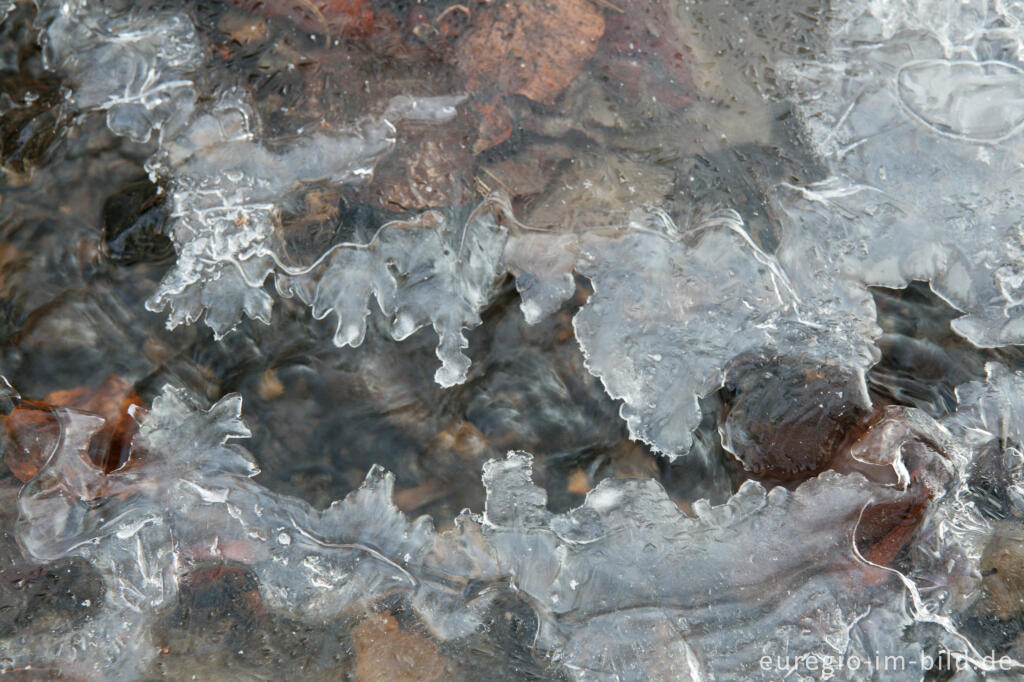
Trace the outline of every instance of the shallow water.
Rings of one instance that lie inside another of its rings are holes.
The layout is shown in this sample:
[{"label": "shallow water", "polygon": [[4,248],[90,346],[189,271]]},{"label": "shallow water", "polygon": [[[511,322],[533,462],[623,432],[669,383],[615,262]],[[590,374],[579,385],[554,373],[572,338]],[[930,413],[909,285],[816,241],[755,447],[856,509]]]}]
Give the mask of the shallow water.
[{"label": "shallow water", "polygon": [[434,2],[0,2],[0,327],[0,373],[9,383],[0,482],[0,671],[21,679],[780,679],[1015,678],[1021,669],[1024,487],[1020,281],[1024,266],[1018,200],[1024,13],[1000,3],[828,3],[550,0],[456,5]]}]

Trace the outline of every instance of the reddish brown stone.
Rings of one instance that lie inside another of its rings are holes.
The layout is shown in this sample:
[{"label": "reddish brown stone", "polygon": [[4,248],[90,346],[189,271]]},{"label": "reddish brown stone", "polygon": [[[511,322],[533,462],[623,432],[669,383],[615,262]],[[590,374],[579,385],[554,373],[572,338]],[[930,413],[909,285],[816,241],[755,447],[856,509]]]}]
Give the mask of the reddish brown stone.
[{"label": "reddish brown stone", "polygon": [[462,35],[456,47],[459,71],[471,93],[494,88],[501,95],[518,94],[540,103],[549,104],[572,82],[595,51],[605,28],[603,13],[589,0],[520,0],[516,2],[494,2],[474,9],[471,28]]},{"label": "reddish brown stone", "polygon": [[595,70],[602,75],[610,90],[623,99],[633,99],[643,97],[655,99],[669,111],[675,111],[692,101],[693,91],[692,76],[684,56],[688,51],[683,38],[670,14],[670,4],[665,0],[623,0],[618,3],[622,11],[608,13],[606,31],[595,59]]},{"label": "reddish brown stone", "polygon": [[360,682],[422,682],[444,679],[447,667],[434,642],[421,635],[403,630],[390,613],[372,614],[353,629],[352,634],[356,658],[354,678]]},{"label": "reddish brown stone", "polygon": [[306,31],[337,37],[365,37],[372,33],[374,26],[374,16],[367,0],[229,0],[230,3],[243,10],[274,19],[287,21]]}]

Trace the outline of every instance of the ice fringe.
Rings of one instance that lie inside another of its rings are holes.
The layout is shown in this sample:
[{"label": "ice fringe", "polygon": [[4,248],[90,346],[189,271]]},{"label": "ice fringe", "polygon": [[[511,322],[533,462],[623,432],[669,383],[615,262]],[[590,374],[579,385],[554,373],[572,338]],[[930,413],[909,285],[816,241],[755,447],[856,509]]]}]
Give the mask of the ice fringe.
[{"label": "ice fringe", "polygon": [[745,352],[803,355],[843,370],[866,402],[863,374],[878,357],[873,305],[864,285],[902,286],[913,279],[928,279],[936,292],[966,314],[953,323],[958,332],[982,347],[1024,342],[1024,233],[1020,228],[1021,136],[1024,83],[1020,8],[1012,2],[852,2],[835,9],[826,52],[805,61],[777,65],[812,147],[826,163],[832,178],[809,186],[780,185],[767,202],[782,241],[774,253],[766,253],[749,236],[738,213],[723,210],[683,230],[655,210],[626,225],[568,233],[537,232],[517,225],[501,199],[489,198],[477,211],[450,209],[383,226],[369,243],[336,245],[313,264],[290,263],[276,235],[277,200],[299,180],[319,178],[335,183],[360,182],[395,142],[395,122],[409,118],[441,121],[453,115],[460,97],[394,98],[380,115],[355,122],[349,130],[304,135],[285,153],[273,154],[256,138],[252,112],[240,92],[228,90],[202,106],[190,74],[203,62],[198,36],[186,16],[84,2],[39,0],[48,62],[72,82],[71,98],[79,107],[105,110],[111,130],[141,140],[158,131],[158,151],[148,166],[170,193],[177,262],[146,306],[155,311],[168,310],[169,327],[204,319],[220,338],[246,316],[269,323],[273,299],[264,286],[272,274],[280,292],[310,303],[315,317],[337,316],[336,345],[359,345],[374,297],[398,340],[429,324],[439,336],[437,381],[446,387],[467,379],[466,330],[478,324],[496,281],[508,270],[515,275],[528,322],[549,314],[572,294],[574,272],[590,277],[596,293],[575,318],[575,330],[589,367],[621,405],[632,436],[673,458],[689,450],[699,398],[717,390],[732,359]]},{"label": "ice fringe", "polygon": [[[950,564],[967,540],[958,516],[918,540],[939,537],[942,554],[905,575],[864,562],[854,543],[854,532],[867,507],[900,501],[906,490],[857,475],[827,472],[791,491],[748,482],[723,506],[695,502],[692,516],[682,513],[656,481],[607,478],[589,493],[583,505],[562,515],[549,512],[544,491],[531,481],[531,456],[515,452],[484,466],[487,499],[482,514],[462,514],[451,531],[438,534],[427,517],[409,521],[392,503],[393,476],[374,466],[359,489],[322,512],[297,499],[272,493],[252,480],[258,470],[247,450],[230,442],[248,436],[238,395],[228,395],[206,410],[182,390],[167,386],[147,412],[135,410],[140,424],[128,466],[105,476],[90,465],[87,450],[101,422],[97,417],[63,410],[60,447],[19,496],[19,539],[34,558],[46,561],[77,555],[93,563],[106,584],[103,607],[83,624],[48,633],[21,632],[0,642],[8,671],[58,662],[63,672],[88,679],[132,679],[142,675],[155,653],[147,633],[157,616],[174,601],[180,579],[200,560],[231,560],[248,566],[256,575],[264,605],[294,618],[321,621],[368,605],[386,594],[401,592],[437,638],[455,642],[472,633],[494,592],[480,586],[511,583],[535,609],[539,624],[535,646],[569,670],[575,679],[773,679],[778,673],[761,668],[762,656],[871,663],[879,652],[912,660],[921,650],[903,641],[902,629],[915,622],[939,622],[937,640],[970,657],[947,611],[964,606],[948,594],[920,596],[915,579],[935,581],[941,572],[970,573],[977,557]],[[947,507],[957,514],[961,484],[954,478],[931,504],[929,517],[941,517]],[[906,444],[919,442],[911,430],[880,442],[897,461]],[[840,670],[836,679],[891,678],[892,670]],[[951,466],[926,448],[921,456],[942,478]],[[961,423],[979,427],[965,404]]]},{"label": "ice fringe", "polygon": [[[442,121],[451,118],[464,95],[417,98],[401,95],[390,99],[379,116],[364,118],[345,130],[304,135],[284,153],[274,154],[256,139],[252,110],[239,90],[228,89],[215,95],[211,104],[202,104],[192,75],[202,64],[202,45],[187,15],[75,0],[67,2],[38,1],[39,20],[48,65],[70,81],[70,103],[83,110],[105,110],[110,130],[140,142],[156,133],[157,151],[146,165],[152,177],[166,185],[171,205],[171,236],[178,254],[177,262],[145,305],[154,312],[169,310],[168,327],[194,323],[202,316],[218,338],[235,328],[244,316],[270,324],[273,299],[262,287],[272,272],[287,279],[280,287],[296,293],[316,286],[307,273],[313,269],[325,276],[324,291],[352,278],[341,269],[359,256],[344,257],[337,246],[332,252],[337,268],[289,264],[276,235],[277,201],[300,181],[320,180],[337,184],[365,182],[376,162],[395,146],[396,124],[403,120]],[[467,365],[461,329],[472,325],[492,284],[475,261],[470,264],[466,241],[448,243],[460,226],[453,226],[433,241],[416,236],[404,249],[423,249],[406,259],[408,286],[384,285],[396,249],[374,249],[378,302],[394,303],[395,337],[403,338],[426,323],[432,323],[440,338],[438,380],[446,385],[464,380]],[[432,290],[437,297],[461,296],[457,310],[429,311],[424,299]],[[338,333],[339,345],[357,340]]]},{"label": "ice fringe", "polygon": [[639,212],[627,226],[569,234],[521,233],[511,238],[507,265],[521,283],[522,307],[528,321],[553,310],[570,291],[564,284],[574,271],[589,277],[595,291],[574,319],[574,329],[590,371],[601,379],[610,396],[624,401],[620,412],[629,425],[630,435],[672,458],[689,450],[700,415],[697,401],[722,387],[729,362],[750,351],[768,357],[794,355],[849,369],[854,394],[865,405],[869,403],[863,374],[879,357],[872,340],[881,332],[874,323],[874,308],[867,291],[833,289],[807,268],[788,269],[754,243],[736,211],[726,210],[703,217],[683,230],[661,211]]}]

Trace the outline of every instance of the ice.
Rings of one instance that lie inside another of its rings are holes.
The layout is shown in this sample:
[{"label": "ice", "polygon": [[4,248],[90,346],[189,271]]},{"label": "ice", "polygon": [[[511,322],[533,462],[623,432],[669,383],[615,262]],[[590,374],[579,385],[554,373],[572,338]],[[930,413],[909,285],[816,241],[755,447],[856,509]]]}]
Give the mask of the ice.
[{"label": "ice", "polygon": [[362,486],[345,499],[320,512],[299,499],[275,495],[251,479],[259,472],[249,452],[229,441],[250,435],[240,418],[241,398],[231,394],[204,411],[186,392],[169,387],[154,400],[151,413],[135,412],[142,425],[132,445],[132,462],[107,476],[91,465],[87,451],[102,419],[65,410],[61,414],[63,438],[56,452],[20,495],[20,540],[35,559],[45,561],[77,555],[93,563],[105,579],[106,595],[100,614],[78,630],[27,637],[18,642],[0,641],[13,669],[50,660],[61,663],[62,670],[91,679],[137,679],[155,654],[147,629],[162,609],[175,601],[179,580],[194,562],[209,559],[232,560],[249,566],[259,579],[262,598],[271,607],[303,620],[322,620],[397,591],[406,591],[443,638],[467,635],[477,623],[474,613],[487,602],[466,603],[461,587],[466,576],[489,577],[496,574],[488,553],[479,551],[456,530],[441,538],[426,517],[410,521],[392,504],[393,475],[372,467]]},{"label": "ice", "polygon": [[[318,181],[334,184],[359,184],[371,176],[376,162],[397,142],[395,124],[403,120],[434,122],[452,119],[464,95],[417,98],[399,94],[386,102],[380,115],[364,117],[345,130],[304,132],[282,153],[271,152],[257,137],[253,111],[241,93],[230,87],[214,95],[212,104],[196,105],[199,92],[187,75],[203,62],[196,30],[185,15],[118,11],[83,2],[41,4],[48,61],[71,81],[72,103],[80,109],[106,109],[108,125],[116,133],[144,142],[157,130],[159,147],[147,165],[153,179],[165,183],[172,207],[171,235],[179,258],[146,305],[153,312],[168,310],[168,328],[194,323],[204,316],[218,339],[235,328],[244,316],[270,324],[273,299],[262,287],[275,271],[287,280],[280,288],[290,290],[300,278],[304,287],[317,287],[306,271],[315,271],[327,277],[323,292],[356,280],[343,271],[349,251],[334,250],[309,267],[290,262],[276,234],[279,199],[300,182]],[[404,338],[424,324],[432,323],[441,338],[439,381],[446,385],[464,380],[468,362],[460,351],[466,346],[460,329],[473,325],[490,285],[494,246],[463,239],[453,244],[454,230],[427,240],[415,230],[386,229],[387,241],[396,245],[375,250],[382,279],[401,251],[408,283],[395,293],[395,338]],[[443,282],[442,297],[456,297],[458,310],[435,310],[428,297],[439,289],[435,282]],[[358,345],[362,334],[350,326],[336,336],[339,345]],[[445,250],[455,255],[444,265],[430,262]],[[339,306],[353,305],[355,293]],[[423,223],[438,219],[432,214],[420,219]],[[320,306],[316,314],[321,318],[328,312]],[[346,318],[360,314],[346,309]],[[320,261],[335,264],[320,269]],[[421,275],[429,284],[416,284]],[[388,295],[381,287],[379,301]]]},{"label": "ice", "polygon": [[[563,515],[549,514],[544,494],[529,481],[530,457],[512,453],[505,461],[490,463],[483,474],[488,496],[483,531],[499,560],[515,577],[516,585],[536,602],[543,619],[538,644],[558,651],[576,679],[771,679],[771,674],[758,668],[764,652],[785,656],[862,656],[874,646],[871,624],[891,616],[888,610],[900,603],[892,585],[869,586],[873,569],[854,555],[852,533],[865,505],[894,499],[899,493],[874,485],[861,477],[826,474],[790,492],[778,487],[770,492],[750,481],[725,504],[715,508],[699,502],[692,518],[682,513],[656,482],[609,478],[588,494],[585,504]],[[895,640],[886,643],[906,653]],[[829,499],[825,515],[820,504]]]},{"label": "ice", "polygon": [[195,28],[187,17],[169,12],[149,12],[118,8],[118,3],[95,3],[82,0],[63,2],[38,0],[40,23],[47,25],[42,40],[49,68],[57,70],[71,82],[70,101],[77,108],[105,110],[108,124],[113,132],[141,142],[148,140],[154,130],[173,129],[189,119],[198,94],[188,74],[202,62],[202,51]]},{"label": "ice", "polygon": [[998,504],[997,516],[1024,517],[1024,404],[1020,401],[1024,393],[1024,373],[1011,370],[999,363],[987,363],[987,380],[967,383],[957,388],[958,410],[947,419],[949,427],[959,434],[965,444],[975,455],[972,462],[975,476],[987,494],[975,500],[980,508],[985,509]]},{"label": "ice", "polygon": [[1013,3],[846,3],[833,21],[831,41],[825,55],[785,66],[792,98],[812,146],[826,161],[832,178],[812,186],[780,186],[771,204],[785,230],[778,256],[783,263],[797,263],[813,248],[827,264],[860,283],[899,287],[913,280],[929,280],[934,291],[965,315],[952,323],[956,331],[979,346],[996,346],[1023,342],[1024,240],[1019,224],[1023,206],[1017,190],[1022,178],[1021,98],[1024,94],[1024,72],[1021,67],[1020,7]]},{"label": "ice", "polygon": [[830,281],[808,265],[810,260],[789,271],[754,243],[736,211],[720,211],[681,229],[662,212],[643,213],[627,226],[551,235],[523,230],[511,238],[506,256],[523,298],[522,308],[529,322],[551,311],[569,295],[572,270],[589,277],[595,291],[574,319],[574,328],[590,372],[601,378],[609,395],[624,402],[621,412],[633,436],[672,458],[688,451],[701,416],[697,401],[722,387],[730,363],[746,353],[769,357],[796,355],[850,369],[853,394],[862,405],[868,402],[862,374],[878,359],[873,340],[879,332],[874,320],[874,307],[866,291],[825,285]]},{"label": "ice", "polygon": [[466,381],[470,360],[462,351],[469,345],[462,330],[480,324],[480,313],[488,302],[496,282],[503,273],[502,256],[508,234],[501,221],[511,213],[506,202],[492,198],[467,215],[466,211],[449,213],[427,212],[411,220],[384,224],[369,243],[339,245],[323,256],[322,263],[298,275],[278,277],[278,288],[283,295],[295,295],[312,307],[314,317],[321,319],[334,312],[337,319],[335,346],[359,346],[364,338],[371,297],[375,298],[381,311],[392,320],[391,334],[400,341],[430,323],[440,339],[436,351],[443,364],[434,375],[437,382],[446,387]]},{"label": "ice", "polygon": [[[401,592],[437,638],[455,642],[473,633],[494,591],[479,586],[509,582],[531,603],[539,619],[536,647],[567,667],[574,679],[772,679],[761,666],[762,656],[873,660],[875,653],[918,657],[919,647],[902,639],[903,628],[915,622],[933,623],[946,646],[966,647],[945,612],[966,602],[947,593],[921,598],[919,585],[951,584],[972,564],[949,562],[966,536],[949,500],[959,500],[952,463],[936,450],[949,434],[921,413],[870,446],[888,452],[887,462],[901,462],[936,493],[928,514],[949,520],[921,538],[937,537],[943,561],[919,561],[904,574],[865,559],[855,541],[856,530],[871,510],[915,503],[918,487],[852,473],[826,472],[791,491],[747,481],[726,504],[695,503],[692,515],[684,514],[658,483],[647,479],[606,479],[589,493],[583,505],[560,515],[547,510],[545,491],[532,482],[531,456],[517,451],[485,465],[486,506],[481,514],[463,513],[449,532],[438,533],[427,517],[409,521],[391,502],[394,478],[375,465],[357,490],[321,512],[298,499],[272,493],[253,479],[258,470],[249,452],[232,442],[248,436],[239,395],[228,395],[207,409],[186,392],[167,386],[148,411],[132,408],[140,425],[128,464],[107,476],[92,466],[88,451],[102,422],[95,416],[63,410],[61,444],[20,496],[19,537],[32,558],[41,562],[80,556],[97,568],[106,585],[103,605],[86,621],[49,634],[17,635],[0,642],[10,669],[59,661],[63,670],[87,679],[130,679],[140,676],[156,653],[147,632],[154,621],[176,599],[180,580],[196,562],[213,559],[237,562],[253,571],[266,607],[300,620],[321,621]],[[837,679],[864,679],[846,670]]]},{"label": "ice", "polygon": [[273,298],[261,288],[280,260],[276,242],[277,200],[300,179],[322,179],[333,182],[357,182],[371,172],[373,162],[394,145],[393,126],[386,120],[368,121],[359,129],[339,135],[315,134],[299,140],[284,153],[274,154],[253,139],[251,110],[237,93],[227,92],[213,109],[196,117],[175,139],[167,141],[149,164],[153,174],[167,178],[172,204],[172,236],[179,258],[146,306],[155,312],[169,308],[168,327],[194,323],[206,311],[206,322],[219,338],[237,326],[243,314],[270,324]]},{"label": "ice", "polygon": [[[277,201],[298,182],[317,180],[340,184],[361,183],[372,174],[374,163],[395,146],[395,124],[401,115],[430,120],[451,116],[461,97],[444,97],[415,100],[404,96],[394,98],[388,108],[388,118],[369,118],[355,124],[351,130],[333,134],[315,133],[298,139],[286,152],[275,154],[255,140],[252,130],[252,112],[241,98],[229,91],[214,109],[197,117],[178,138],[165,144],[149,165],[156,175],[167,177],[173,204],[172,235],[179,259],[146,306],[155,312],[169,308],[168,327],[193,323],[203,315],[218,339],[235,328],[244,315],[270,324],[273,299],[262,287],[272,272],[280,275],[279,290],[290,291],[295,277],[314,287],[313,275],[337,278],[343,260],[340,246],[309,267],[289,263],[275,231],[279,220]],[[449,347],[446,358],[461,349],[438,312],[435,322]],[[422,303],[407,302],[411,309],[403,316],[403,324],[422,325]],[[337,345],[359,345],[362,339],[338,334]],[[385,260],[380,260],[381,277],[387,277]],[[338,268],[318,267],[321,262],[337,263]],[[404,273],[412,275],[416,264],[410,263]],[[453,288],[473,284],[452,281]],[[314,315],[321,318],[327,313],[318,308]],[[440,246],[420,257],[440,252]],[[339,284],[325,281],[325,289]],[[464,273],[474,266],[460,266]],[[402,235],[392,240],[403,244]],[[404,247],[415,246],[406,239]]]}]

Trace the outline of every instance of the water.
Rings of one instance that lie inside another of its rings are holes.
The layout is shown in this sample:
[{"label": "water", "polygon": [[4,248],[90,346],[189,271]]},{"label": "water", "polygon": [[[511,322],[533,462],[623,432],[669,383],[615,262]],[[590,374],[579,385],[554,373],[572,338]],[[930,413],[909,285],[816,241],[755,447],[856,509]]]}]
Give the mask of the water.
[{"label": "water", "polygon": [[1021,17],[1017,6],[977,3],[586,2],[449,5],[433,2],[41,2],[0,3],[0,231],[0,372],[10,384],[0,480],[0,669],[26,679],[779,679],[916,679],[961,666],[961,679],[1020,675],[1022,462],[1018,204]]}]

